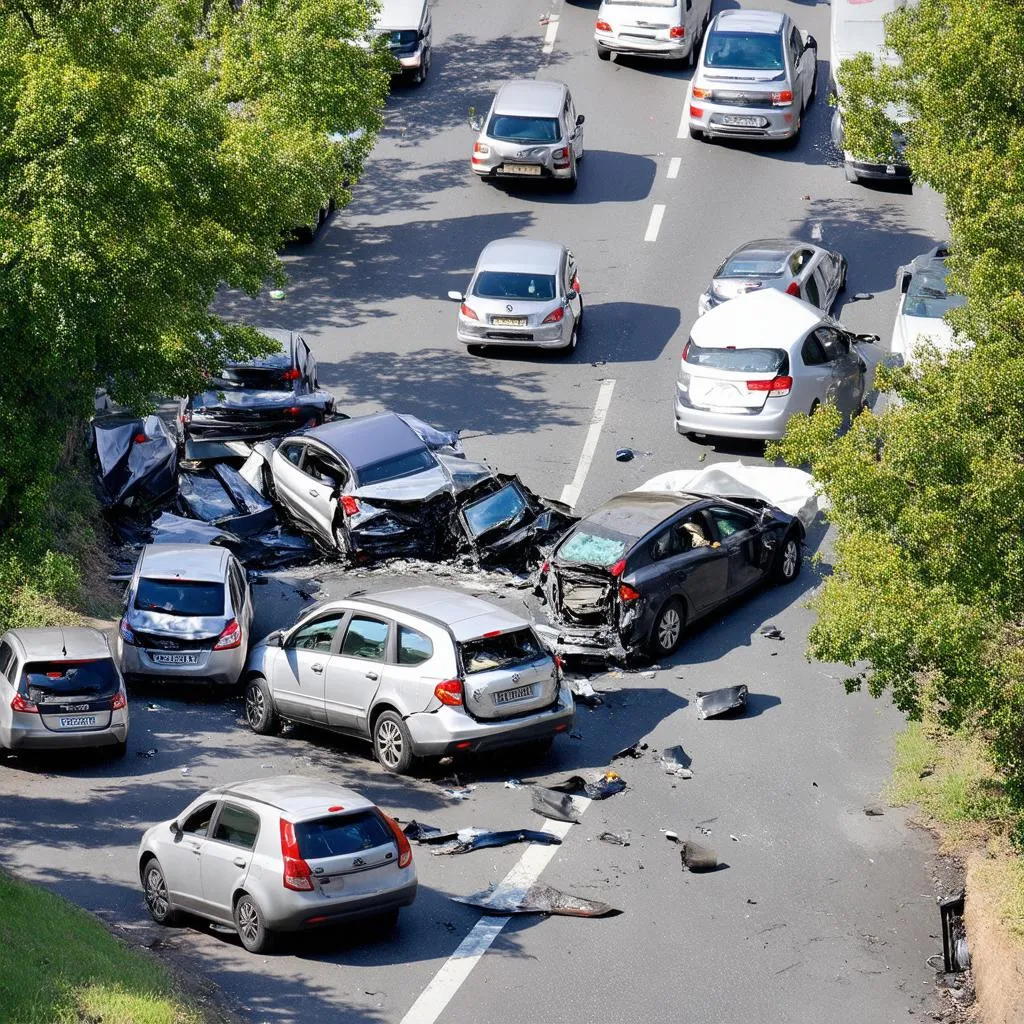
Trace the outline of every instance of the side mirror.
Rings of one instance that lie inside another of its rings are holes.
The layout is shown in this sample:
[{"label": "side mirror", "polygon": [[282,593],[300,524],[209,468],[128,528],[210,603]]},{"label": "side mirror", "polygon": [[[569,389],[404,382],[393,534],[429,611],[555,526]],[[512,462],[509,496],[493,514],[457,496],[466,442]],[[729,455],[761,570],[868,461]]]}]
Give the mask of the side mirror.
[{"label": "side mirror", "polygon": [[266,644],[271,647],[279,647],[283,646],[283,632],[279,630],[268,635],[265,639]]},{"label": "side mirror", "polygon": [[581,126],[585,121],[585,116],[582,114],[578,114],[575,122],[576,126]]},{"label": "side mirror", "polygon": [[181,834],[181,830],[179,824],[177,820],[170,822],[169,831],[176,836]]},{"label": "side mirror", "polygon": [[811,35],[807,35],[805,43],[805,49],[815,49],[816,51],[818,45],[815,38]]},{"label": "side mirror", "polygon": [[460,303],[464,301],[463,293],[453,290],[449,290],[447,293],[448,300],[449,299]]}]

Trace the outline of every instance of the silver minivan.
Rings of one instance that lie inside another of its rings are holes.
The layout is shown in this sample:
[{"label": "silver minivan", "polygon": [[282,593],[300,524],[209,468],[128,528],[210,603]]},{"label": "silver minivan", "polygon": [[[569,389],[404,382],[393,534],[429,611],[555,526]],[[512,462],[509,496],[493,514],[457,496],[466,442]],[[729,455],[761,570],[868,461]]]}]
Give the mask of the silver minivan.
[{"label": "silver minivan", "polygon": [[620,54],[683,61],[692,65],[696,61],[703,36],[710,18],[711,0],[602,0],[597,15],[594,37],[598,59],[609,60],[613,54]]},{"label": "silver minivan", "polygon": [[370,740],[378,761],[389,772],[408,773],[418,758],[476,752],[519,744],[546,745],[571,726],[575,705],[555,660],[545,651],[528,621],[475,596],[435,586],[419,586],[326,602],[309,610],[293,628],[271,634],[253,648],[245,668],[245,713],[250,727],[260,735],[275,732],[283,719],[315,725]]},{"label": "silver minivan", "polygon": [[584,115],[577,113],[568,85],[553,81],[528,79],[508,82],[500,87],[483,122],[479,126],[479,134],[473,149],[471,165],[475,174],[486,179],[505,178],[560,180],[570,191],[577,185],[577,166],[584,156],[583,131]]},{"label": "silver minivan", "polygon": [[375,30],[388,38],[389,49],[398,63],[396,74],[409,76],[417,84],[423,83],[429,72],[432,55],[432,24],[429,0],[381,0],[379,14],[375,23]]}]

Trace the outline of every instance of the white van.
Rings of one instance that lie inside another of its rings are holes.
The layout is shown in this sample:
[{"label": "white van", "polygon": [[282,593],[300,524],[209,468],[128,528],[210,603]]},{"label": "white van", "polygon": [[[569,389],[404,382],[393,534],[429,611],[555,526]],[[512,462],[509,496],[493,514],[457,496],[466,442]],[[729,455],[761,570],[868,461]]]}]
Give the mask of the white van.
[{"label": "white van", "polygon": [[376,31],[389,36],[389,48],[401,67],[395,74],[408,74],[418,85],[426,79],[430,67],[432,43],[432,27],[429,0],[382,0],[380,13],[375,24]]},{"label": "white van", "polygon": [[608,61],[613,53],[681,61],[694,66],[710,18],[711,0],[602,0],[598,11],[594,37],[598,58]]}]

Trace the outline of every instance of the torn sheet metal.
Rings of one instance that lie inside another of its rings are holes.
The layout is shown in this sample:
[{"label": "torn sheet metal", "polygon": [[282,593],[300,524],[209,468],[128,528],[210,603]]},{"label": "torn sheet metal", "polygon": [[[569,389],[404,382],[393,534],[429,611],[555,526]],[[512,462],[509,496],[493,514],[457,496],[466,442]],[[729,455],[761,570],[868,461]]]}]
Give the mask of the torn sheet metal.
[{"label": "torn sheet metal", "polygon": [[556,791],[542,787],[534,787],[531,794],[533,811],[550,819],[575,824],[580,822],[580,813],[571,794]]},{"label": "torn sheet metal", "polygon": [[476,907],[490,914],[507,915],[536,913],[566,916],[595,918],[616,915],[622,912],[605,903],[580,898],[560,891],[541,883],[535,883],[527,889],[506,889],[498,886],[465,897],[455,896],[451,898],[457,902]]},{"label": "torn sheet metal", "polygon": [[599,834],[598,839],[611,845],[616,845],[624,847],[630,846],[631,838],[631,830],[623,830],[618,832],[609,831],[605,831]]},{"label": "torn sheet metal", "polygon": [[661,767],[665,773],[682,778],[692,778],[691,764],[692,760],[681,745],[663,749],[660,760]]},{"label": "torn sheet metal", "polygon": [[430,845],[444,843],[456,838],[460,834],[455,831],[446,831],[431,825],[412,820],[403,829],[403,833],[407,838],[420,844],[426,844]]},{"label": "torn sheet metal", "polygon": [[655,477],[638,487],[636,491],[664,491],[735,499],[752,498],[767,502],[791,516],[796,516],[807,530],[819,512],[828,509],[827,498],[818,492],[818,486],[810,474],[802,470],[785,467],[747,465],[738,460],[733,462],[723,462],[700,470],[674,470]]},{"label": "torn sheet metal", "polygon": [[687,841],[682,844],[681,859],[683,868],[692,872],[713,871],[718,867],[717,855],[713,849],[697,842]]},{"label": "torn sheet metal", "polygon": [[159,417],[152,415],[144,418],[121,416],[97,418],[92,422],[94,450],[99,469],[99,480],[104,504],[109,508],[131,508],[135,510],[155,505],[172,494],[176,488],[177,444],[169,429]]},{"label": "torn sheet metal", "polygon": [[697,718],[702,719],[718,716],[726,713],[745,709],[748,695],[748,687],[743,684],[707,692],[698,692],[696,699]]},{"label": "torn sheet metal", "polygon": [[234,468],[226,464],[213,464],[210,468],[191,472],[182,472],[179,477],[179,504],[183,511],[197,519],[229,530],[236,535],[249,536],[263,532],[276,524],[277,516],[273,505],[265,498]]},{"label": "torn sheet metal", "polygon": [[542,845],[561,845],[562,839],[549,832],[527,829],[496,831],[489,831],[485,829],[468,828],[459,830],[455,839],[438,846],[431,851],[434,856],[463,854],[475,850],[499,847],[517,843],[534,843]]},{"label": "torn sheet metal", "polygon": [[586,775],[574,775],[562,782],[548,787],[549,791],[571,794],[582,794],[593,800],[603,800],[625,790],[627,786],[624,780],[615,772],[593,772]]}]

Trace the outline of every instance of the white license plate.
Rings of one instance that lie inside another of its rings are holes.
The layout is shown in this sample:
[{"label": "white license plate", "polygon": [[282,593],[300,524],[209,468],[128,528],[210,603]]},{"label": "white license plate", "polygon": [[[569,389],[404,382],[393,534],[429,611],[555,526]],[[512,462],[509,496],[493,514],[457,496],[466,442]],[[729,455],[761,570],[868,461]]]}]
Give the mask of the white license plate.
[{"label": "white license plate", "polygon": [[500,705],[529,698],[533,696],[533,686],[529,685],[498,692],[494,694],[494,700],[495,704]]},{"label": "white license plate", "polygon": [[155,664],[168,665],[197,665],[199,660],[199,655],[192,653],[171,654],[169,653],[151,653],[151,658]]},{"label": "white license plate", "polygon": [[720,122],[727,126],[744,127],[762,127],[764,124],[764,119],[760,117],[750,116],[723,115]]},{"label": "white license plate", "polygon": [[95,715],[84,716],[62,717],[58,720],[60,729],[69,729],[93,727],[98,723]]},{"label": "white license plate", "polygon": [[539,176],[541,173],[541,166],[533,164],[509,164],[507,163],[502,165],[502,172],[511,175]]},{"label": "white license plate", "polygon": [[887,175],[895,175],[896,171],[896,165],[887,165],[885,169]]},{"label": "white license plate", "polygon": [[492,325],[501,326],[521,327],[526,326],[528,320],[524,317],[502,317],[496,316],[491,319]]}]

